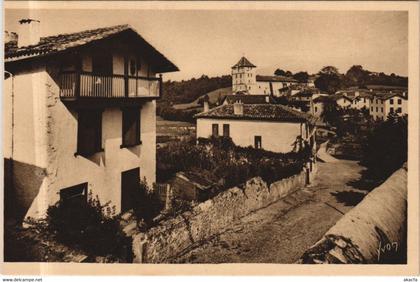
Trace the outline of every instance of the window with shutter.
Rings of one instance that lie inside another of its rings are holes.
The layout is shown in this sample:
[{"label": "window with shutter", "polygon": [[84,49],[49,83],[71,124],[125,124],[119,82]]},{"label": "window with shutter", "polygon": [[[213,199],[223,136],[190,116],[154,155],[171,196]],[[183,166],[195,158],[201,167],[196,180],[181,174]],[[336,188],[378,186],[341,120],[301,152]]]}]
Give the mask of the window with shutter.
[{"label": "window with shutter", "polygon": [[60,201],[73,204],[78,204],[78,205],[87,203],[87,191],[88,183],[86,182],[81,184],[80,184],[66,188],[60,190]]},{"label": "window with shutter", "polygon": [[219,133],[218,132],[218,124],[212,124],[212,136],[214,137],[218,137]]},{"label": "window with shutter", "polygon": [[228,124],[223,124],[223,136],[225,137],[229,137],[230,135],[230,125]]},{"label": "window with shutter", "polygon": [[122,143],[121,147],[128,147],[135,146],[141,144],[140,135],[140,108],[123,108],[122,125]]},{"label": "window with shutter", "polygon": [[77,155],[88,156],[92,155],[97,152],[102,151],[102,110],[82,110],[78,112],[78,131],[77,136],[78,140],[77,145]]},{"label": "window with shutter", "polygon": [[254,145],[256,149],[261,149],[262,147],[262,137],[260,136],[254,136]]}]

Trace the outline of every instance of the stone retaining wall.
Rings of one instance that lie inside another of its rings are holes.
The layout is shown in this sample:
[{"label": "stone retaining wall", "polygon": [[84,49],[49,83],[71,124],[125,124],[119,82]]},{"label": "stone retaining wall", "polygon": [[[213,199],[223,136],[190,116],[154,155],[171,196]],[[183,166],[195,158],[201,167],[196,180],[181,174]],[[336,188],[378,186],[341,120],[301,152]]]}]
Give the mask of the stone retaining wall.
[{"label": "stone retaining wall", "polygon": [[293,192],[303,187],[308,184],[308,178],[307,171],[310,171],[309,176],[310,182],[316,170],[316,165],[312,163],[312,167],[308,164],[299,174],[293,176],[273,183],[270,186],[259,177],[249,179],[242,188],[234,187],[194,207],[191,211],[185,212],[173,218],[163,221],[157,226],[152,228],[145,233],[137,233],[133,235],[133,250],[135,263],[159,263],[170,262],[172,258],[176,257],[181,254],[200,244],[211,237],[221,233],[229,227],[232,223],[249,214],[262,208],[266,207]]},{"label": "stone retaining wall", "polygon": [[369,193],[359,204],[346,214],[313,246],[306,251],[298,262],[301,263],[314,263],[318,264],[329,263],[348,263],[346,264],[363,263],[384,264],[407,263],[406,259],[407,251],[407,168],[403,167],[397,171],[382,184]]}]

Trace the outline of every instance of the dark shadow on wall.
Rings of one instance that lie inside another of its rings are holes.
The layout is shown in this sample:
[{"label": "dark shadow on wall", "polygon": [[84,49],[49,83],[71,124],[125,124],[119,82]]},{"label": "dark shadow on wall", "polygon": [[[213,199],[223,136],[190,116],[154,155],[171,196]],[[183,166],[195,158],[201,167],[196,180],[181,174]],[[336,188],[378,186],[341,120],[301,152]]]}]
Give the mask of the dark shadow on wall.
[{"label": "dark shadow on wall", "polygon": [[138,146],[129,147],[127,148],[128,150],[129,151],[138,157],[140,157],[141,147],[141,145],[136,145]]},{"label": "dark shadow on wall", "polygon": [[38,194],[44,178],[46,177],[46,173],[45,169],[29,164],[9,159],[4,159],[4,206],[5,224],[9,221],[13,221],[20,224],[35,198]]}]

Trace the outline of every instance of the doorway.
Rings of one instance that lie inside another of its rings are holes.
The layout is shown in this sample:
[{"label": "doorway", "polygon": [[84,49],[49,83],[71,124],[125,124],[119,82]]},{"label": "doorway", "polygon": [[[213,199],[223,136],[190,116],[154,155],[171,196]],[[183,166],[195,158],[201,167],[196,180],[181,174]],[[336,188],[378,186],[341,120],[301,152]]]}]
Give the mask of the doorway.
[{"label": "doorway", "polygon": [[135,195],[136,191],[139,189],[140,175],[140,168],[134,168],[134,169],[123,171],[121,177],[121,213],[125,212],[134,207]]}]

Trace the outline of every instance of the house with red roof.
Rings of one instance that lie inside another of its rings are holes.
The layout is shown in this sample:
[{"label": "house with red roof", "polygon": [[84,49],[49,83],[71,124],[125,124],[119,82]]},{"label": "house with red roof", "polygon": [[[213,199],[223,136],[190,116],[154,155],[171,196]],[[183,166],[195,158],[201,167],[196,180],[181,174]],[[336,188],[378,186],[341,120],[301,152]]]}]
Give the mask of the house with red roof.
[{"label": "house with red roof", "polygon": [[5,47],[5,75],[3,102],[5,179],[6,214],[18,220],[29,217],[38,218],[43,217],[48,207],[59,201],[73,200],[86,201],[88,193],[99,197],[101,203],[110,202],[118,214],[132,208],[132,195],[141,178],[152,184],[156,180],[156,101],[162,93],[162,73],[178,71],[177,67],[130,26],[121,25],[39,38],[36,32],[40,22],[30,19],[20,20],[20,31],[16,34],[10,32]]}]

